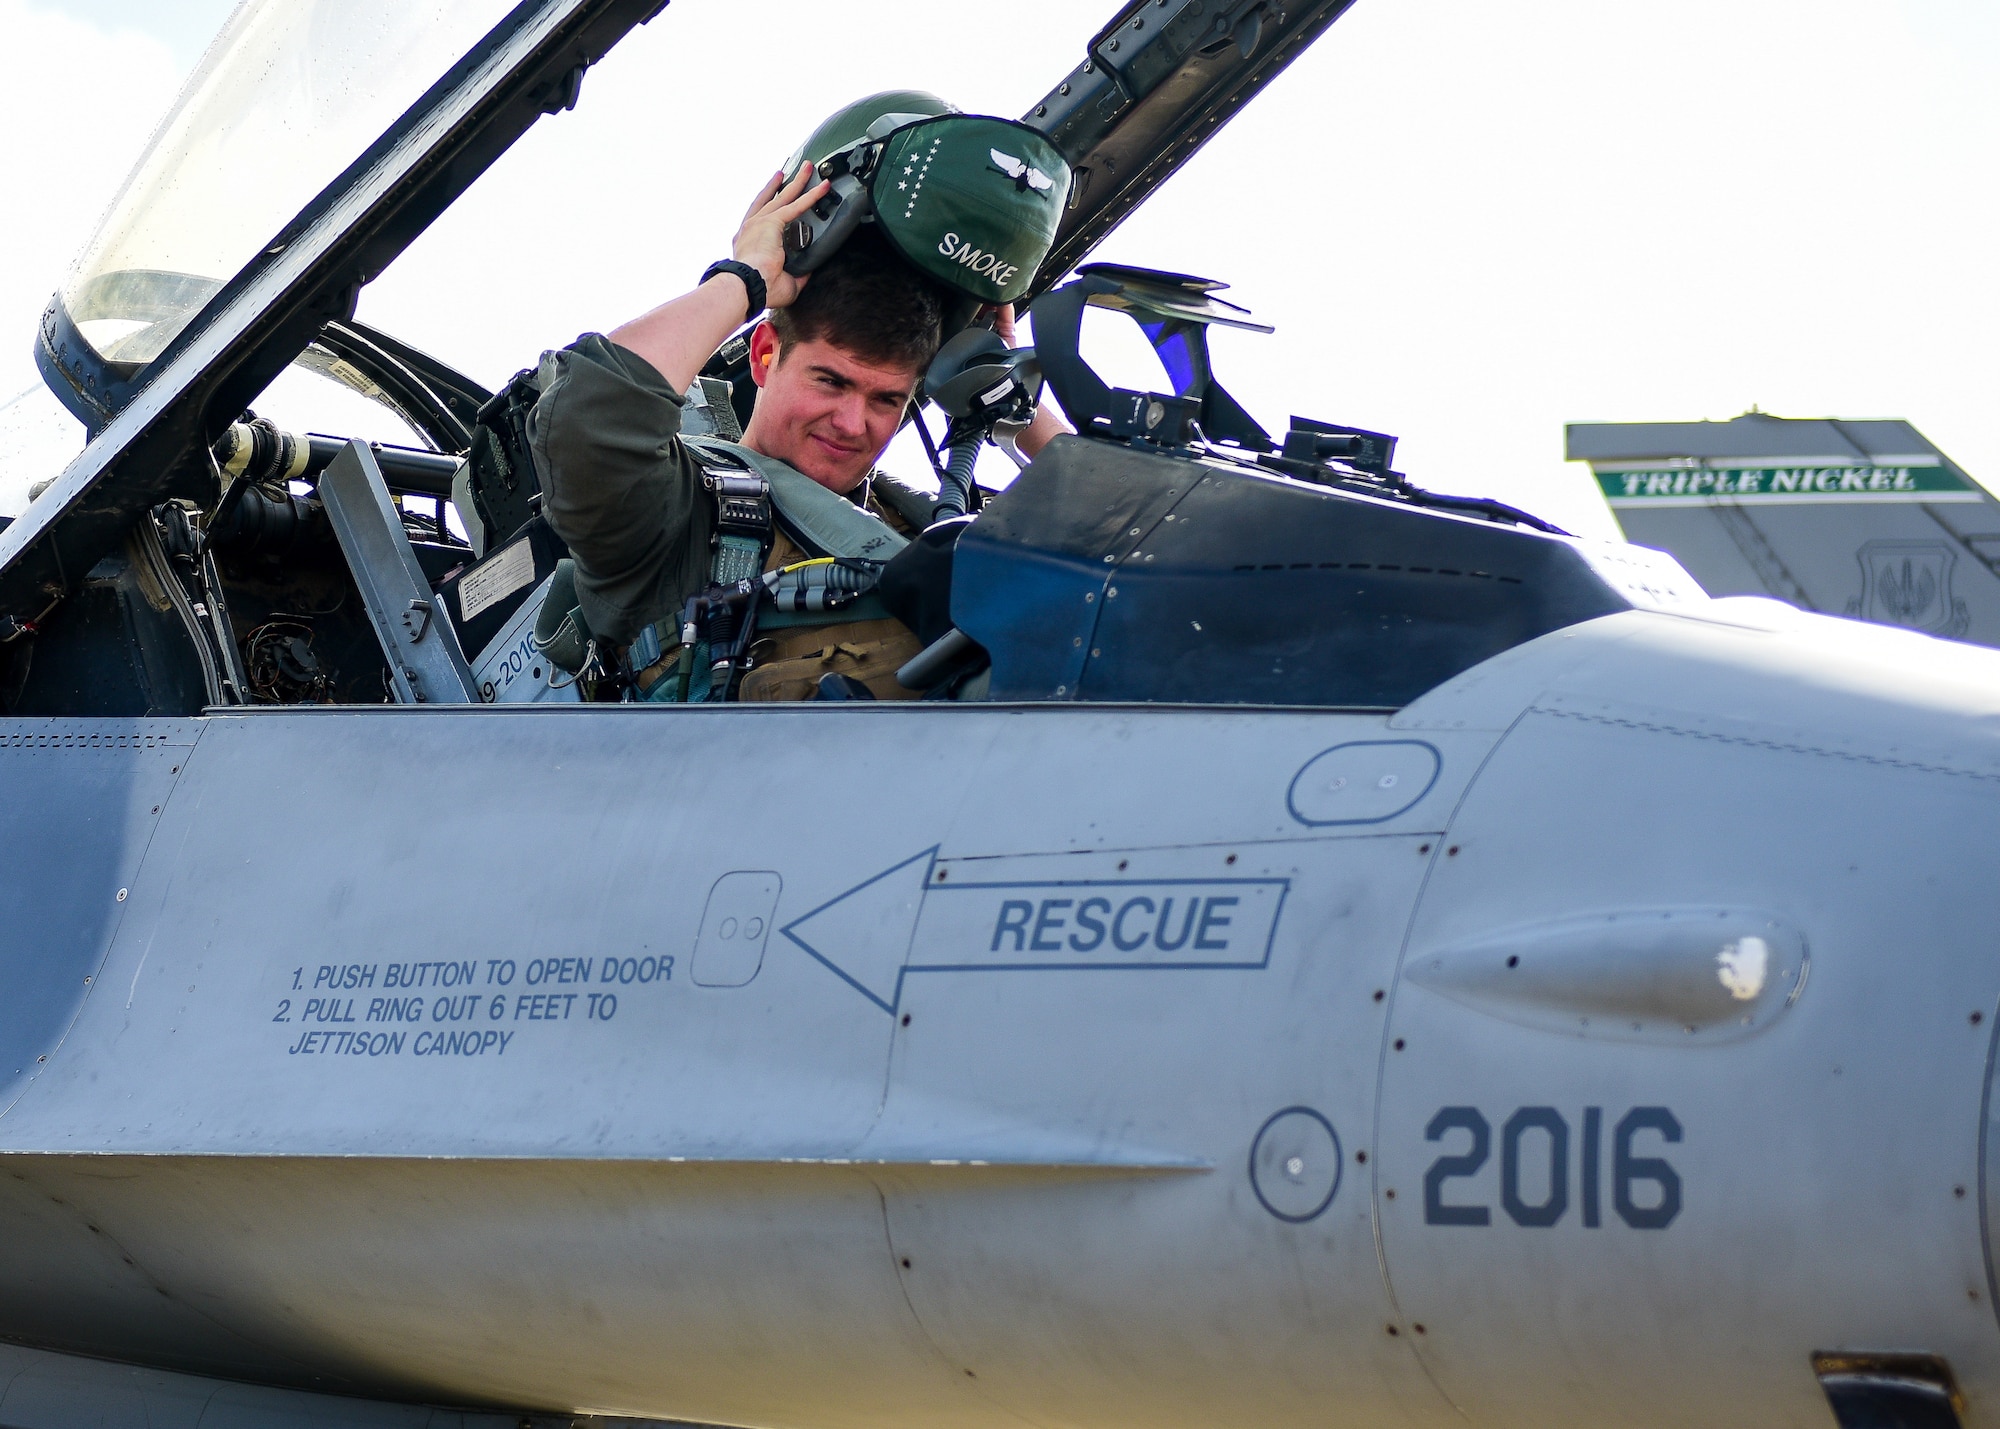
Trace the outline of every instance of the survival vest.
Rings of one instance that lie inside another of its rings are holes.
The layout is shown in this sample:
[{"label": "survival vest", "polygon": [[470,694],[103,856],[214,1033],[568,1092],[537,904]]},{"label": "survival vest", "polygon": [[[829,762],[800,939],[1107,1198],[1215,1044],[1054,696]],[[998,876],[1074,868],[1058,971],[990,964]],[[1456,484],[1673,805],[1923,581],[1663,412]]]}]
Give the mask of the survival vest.
[{"label": "survival vest", "polygon": [[[632,698],[653,702],[759,701],[809,699],[825,673],[849,675],[882,699],[917,698],[894,681],[895,672],[922,648],[916,636],[886,610],[872,591],[880,568],[908,542],[886,522],[783,463],[728,440],[683,436],[683,444],[700,465],[717,513],[710,586],[679,611],[643,629],[623,652],[612,652]],[[557,666],[586,674],[596,651],[575,603],[573,568],[558,572],[537,628],[536,644]],[[901,518],[922,520],[929,498],[875,475],[875,498]]]}]

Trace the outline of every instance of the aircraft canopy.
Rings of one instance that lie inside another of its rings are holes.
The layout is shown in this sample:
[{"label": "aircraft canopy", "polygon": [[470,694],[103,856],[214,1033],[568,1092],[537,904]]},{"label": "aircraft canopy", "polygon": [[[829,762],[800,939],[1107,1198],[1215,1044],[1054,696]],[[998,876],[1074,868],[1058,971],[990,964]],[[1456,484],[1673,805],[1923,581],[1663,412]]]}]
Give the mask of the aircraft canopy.
[{"label": "aircraft canopy", "polygon": [[366,153],[379,136],[507,14],[511,0],[244,0],[211,46],[124,184],[51,309],[48,322],[73,324],[73,337],[50,383],[97,388],[90,378],[128,381],[163,351],[227,280],[273,243],[309,202]]}]

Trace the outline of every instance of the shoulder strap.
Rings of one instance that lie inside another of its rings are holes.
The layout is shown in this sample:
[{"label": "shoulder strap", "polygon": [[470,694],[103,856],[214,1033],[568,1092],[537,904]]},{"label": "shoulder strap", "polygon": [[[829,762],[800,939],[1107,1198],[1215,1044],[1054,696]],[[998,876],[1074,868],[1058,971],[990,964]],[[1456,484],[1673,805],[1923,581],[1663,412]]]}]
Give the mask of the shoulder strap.
[{"label": "shoulder strap", "polygon": [[908,540],[872,514],[823,487],[787,464],[735,443],[706,438],[683,438],[684,444],[701,458],[715,458],[732,465],[757,471],[769,484],[774,507],[788,534],[811,555],[888,560],[905,546]]},{"label": "shoulder strap", "polygon": [[[635,678],[658,664],[678,640],[696,658],[704,675],[710,669],[706,659],[711,643],[706,630],[697,638],[689,629],[701,630],[702,611],[750,591],[752,610],[741,641],[733,618],[722,620],[723,642],[747,645],[747,631],[754,628],[755,588],[774,544],[774,505],[770,484],[758,469],[739,458],[732,444],[714,443],[683,437],[683,443],[700,464],[702,484],[714,507],[715,524],[711,548],[708,590],[691,599],[683,611],[647,625],[630,641],[625,657],[628,670]],[[694,693],[686,658],[682,660],[681,678],[671,686],[679,693],[648,695],[652,699],[699,700],[709,696]],[[717,592],[738,587],[736,596],[719,597]],[[656,688],[667,689],[669,682],[661,680]]]}]

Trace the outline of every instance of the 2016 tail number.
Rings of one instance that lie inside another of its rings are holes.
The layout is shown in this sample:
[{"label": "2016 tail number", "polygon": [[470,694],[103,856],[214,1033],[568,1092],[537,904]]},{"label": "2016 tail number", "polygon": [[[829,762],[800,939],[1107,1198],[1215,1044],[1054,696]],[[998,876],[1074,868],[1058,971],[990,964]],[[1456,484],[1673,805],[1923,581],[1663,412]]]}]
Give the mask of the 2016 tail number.
[{"label": "2016 tail number", "polygon": [[[1563,1220],[1571,1206],[1571,1126],[1559,1110],[1549,1105],[1517,1108],[1503,1123],[1500,1134],[1499,1203],[1514,1224],[1529,1228],[1551,1228]],[[1657,1136],[1665,1145],[1682,1142],[1682,1125],[1667,1107],[1643,1106],[1629,1109],[1613,1128],[1610,1167],[1612,1210],[1625,1225],[1640,1230],[1665,1229],[1682,1208],[1681,1176],[1664,1157],[1639,1154],[1641,1136]],[[1424,1176],[1424,1223],[1442,1226],[1490,1226],[1493,1209],[1475,1187],[1452,1188],[1454,1182],[1476,1180],[1491,1159],[1493,1134],[1490,1122],[1476,1106],[1442,1107],[1426,1126],[1425,1139],[1442,1147]],[[1589,1106],[1583,1112],[1576,1178],[1583,1227],[1602,1226],[1603,1109]]]}]

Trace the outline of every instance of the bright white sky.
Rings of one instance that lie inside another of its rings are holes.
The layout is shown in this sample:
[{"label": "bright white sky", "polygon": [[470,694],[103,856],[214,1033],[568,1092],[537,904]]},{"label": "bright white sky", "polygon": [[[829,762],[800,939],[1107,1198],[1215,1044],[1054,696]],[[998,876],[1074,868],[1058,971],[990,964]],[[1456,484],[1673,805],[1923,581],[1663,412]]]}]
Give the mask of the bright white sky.
[{"label": "bright white sky", "polygon": [[[1989,253],[2000,216],[2000,12],[1993,0],[1684,0],[1673,7],[1588,0],[1364,0],[1100,251],[1099,257],[1214,276],[1279,331],[1270,339],[1226,333],[1217,343],[1222,378],[1268,428],[1295,412],[1400,434],[1400,465],[1425,486],[1501,496],[1590,535],[1614,530],[1582,469],[1561,460],[1565,421],[1726,419],[1754,404],[1782,416],[1906,417],[1988,485],[2000,485],[2000,274]],[[897,0],[829,6],[818,0],[677,0],[587,78],[579,111],[545,121],[362,297],[361,316],[495,384],[539,353],[678,293],[723,253],[748,195],[827,110],[877,88],[929,87],[967,109],[1019,115],[1074,61],[1116,0]],[[0,0],[1,185],[13,220],[0,231],[0,395],[31,385],[34,320],[228,6],[227,0]]]}]

